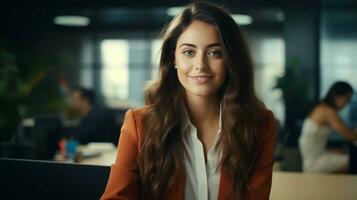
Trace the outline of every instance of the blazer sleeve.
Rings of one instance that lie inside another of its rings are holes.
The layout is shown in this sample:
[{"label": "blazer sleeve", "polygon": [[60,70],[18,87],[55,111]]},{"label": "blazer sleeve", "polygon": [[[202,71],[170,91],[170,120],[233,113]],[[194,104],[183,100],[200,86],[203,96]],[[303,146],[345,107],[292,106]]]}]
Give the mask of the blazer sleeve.
[{"label": "blazer sleeve", "polygon": [[106,188],[101,198],[103,200],[134,200],[138,198],[139,176],[138,166],[137,162],[138,148],[138,141],[139,141],[134,113],[132,109],[131,109],[126,112],[122,128],[118,146],[116,161],[111,167],[110,173]]},{"label": "blazer sleeve", "polygon": [[266,111],[263,123],[261,128],[257,127],[259,131],[257,140],[258,142],[259,148],[255,164],[254,164],[248,184],[247,188],[247,192],[245,194],[244,199],[249,200],[268,200],[270,195],[271,186],[272,180],[273,158],[274,151],[275,147],[275,118],[270,110]]}]

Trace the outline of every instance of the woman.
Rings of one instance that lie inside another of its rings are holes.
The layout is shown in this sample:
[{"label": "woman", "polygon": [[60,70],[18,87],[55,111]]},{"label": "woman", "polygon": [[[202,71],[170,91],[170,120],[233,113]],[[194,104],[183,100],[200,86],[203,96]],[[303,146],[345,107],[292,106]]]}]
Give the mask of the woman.
[{"label": "woman", "polygon": [[338,111],[348,104],[353,93],[353,89],[348,83],[340,81],[333,84],[324,99],[316,105],[304,122],[301,135],[299,139],[299,145],[303,161],[303,171],[308,172],[340,172],[347,171],[348,165],[348,157],[346,154],[329,151],[326,148],[328,137],[332,129],[336,130],[339,133],[346,139],[350,141],[357,141],[357,131],[352,130],[347,127],[338,115]]},{"label": "woman", "polygon": [[164,32],[162,50],[160,61],[160,77],[147,91],[147,106],[141,109],[129,110],[126,115],[119,142],[117,158],[112,168],[108,183],[102,199],[239,199],[268,199],[270,193],[275,135],[275,124],[273,116],[255,96],[253,81],[253,68],[245,42],[237,24],[224,10],[212,4],[199,2],[191,4],[167,26]]}]

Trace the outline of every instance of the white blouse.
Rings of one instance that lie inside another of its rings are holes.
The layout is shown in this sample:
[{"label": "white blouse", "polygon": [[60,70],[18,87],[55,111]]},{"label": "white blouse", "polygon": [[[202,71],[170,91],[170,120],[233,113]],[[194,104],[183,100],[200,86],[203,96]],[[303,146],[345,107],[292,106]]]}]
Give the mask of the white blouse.
[{"label": "white blouse", "polygon": [[202,143],[199,139],[197,135],[197,131],[196,127],[192,124],[186,111],[185,120],[183,124],[183,131],[187,131],[188,135],[187,139],[184,141],[187,152],[189,157],[184,160],[186,172],[185,185],[185,200],[213,200],[217,199],[219,189],[220,175],[220,170],[218,166],[221,154],[221,148],[218,144],[219,139],[221,134],[221,109],[220,107],[219,124],[219,128],[217,133],[215,139],[213,146],[208,150],[207,157],[207,164],[205,161],[204,148]]}]

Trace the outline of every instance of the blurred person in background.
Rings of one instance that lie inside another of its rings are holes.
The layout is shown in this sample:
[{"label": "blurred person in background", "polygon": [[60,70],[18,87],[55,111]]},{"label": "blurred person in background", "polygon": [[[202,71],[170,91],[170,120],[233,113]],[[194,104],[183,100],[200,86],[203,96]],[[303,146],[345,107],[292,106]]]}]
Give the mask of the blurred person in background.
[{"label": "blurred person in background", "polygon": [[303,171],[306,172],[335,173],[342,173],[348,171],[348,155],[342,151],[330,150],[327,149],[328,138],[333,129],[338,133],[342,135],[342,137],[349,141],[357,141],[357,129],[352,130],[345,124],[338,114],[339,110],[345,107],[349,102],[353,93],[353,89],[351,85],[345,82],[340,81],[334,83],[329,89],[327,94],[312,110],[304,121],[301,135],[299,139],[299,146],[303,162]]},{"label": "blurred person in background", "polygon": [[70,98],[71,107],[79,113],[81,117],[80,125],[76,131],[69,136],[72,137],[82,144],[86,144],[90,142],[110,142],[116,145],[119,137],[119,129],[117,125],[113,114],[106,108],[102,106],[97,105],[95,101],[95,93],[91,90],[83,88],[76,88],[71,91]]}]

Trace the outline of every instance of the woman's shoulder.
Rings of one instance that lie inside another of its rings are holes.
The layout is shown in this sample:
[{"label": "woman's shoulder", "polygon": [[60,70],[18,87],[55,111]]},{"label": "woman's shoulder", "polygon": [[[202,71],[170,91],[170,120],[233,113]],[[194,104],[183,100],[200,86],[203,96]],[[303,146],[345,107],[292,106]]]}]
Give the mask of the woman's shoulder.
[{"label": "woman's shoulder", "polygon": [[317,104],[310,114],[309,117],[318,121],[324,121],[324,118],[333,114],[336,112],[335,109],[328,105],[324,103]]},{"label": "woman's shoulder", "polygon": [[260,115],[257,128],[257,136],[258,140],[263,141],[269,138],[274,138],[276,129],[276,121],[273,113],[270,109],[266,108],[264,108],[260,110]]},{"label": "woman's shoulder", "polygon": [[270,109],[266,108],[261,108],[259,111],[260,115],[260,119],[259,121],[263,123],[269,122],[267,123],[272,123],[272,121],[275,121],[274,115],[272,111]]},{"label": "woman's shoulder", "polygon": [[142,120],[146,113],[150,112],[151,108],[151,106],[149,105],[145,105],[145,106],[133,108],[131,108],[126,111],[125,118],[132,118],[136,124],[141,124],[142,122]]},{"label": "woman's shoulder", "polygon": [[313,111],[320,112],[327,112],[325,111],[329,112],[334,111],[334,108],[333,108],[325,103],[322,102],[322,103],[317,104],[314,109]]},{"label": "woman's shoulder", "polygon": [[151,108],[151,106],[141,106],[143,107],[132,108],[128,109],[125,115],[123,124],[122,129],[122,131],[127,131],[132,134],[130,134],[130,135],[138,139],[139,138],[140,140],[140,135],[142,131],[143,125],[143,118],[147,112],[149,112]]},{"label": "woman's shoulder", "polygon": [[144,106],[138,107],[130,109],[129,108],[129,112],[131,110],[135,116],[140,116],[144,115],[151,110],[152,106],[150,105],[146,105]]},{"label": "woman's shoulder", "polygon": [[260,111],[260,116],[258,122],[259,125],[258,126],[266,130],[268,129],[269,130],[275,127],[275,122],[276,124],[275,118],[273,113],[270,109],[266,108],[262,108]]},{"label": "woman's shoulder", "polygon": [[145,106],[133,108],[130,108],[126,111],[125,118],[126,121],[130,121],[130,123],[141,124],[142,122],[143,116],[151,110],[151,106],[147,105]]}]

